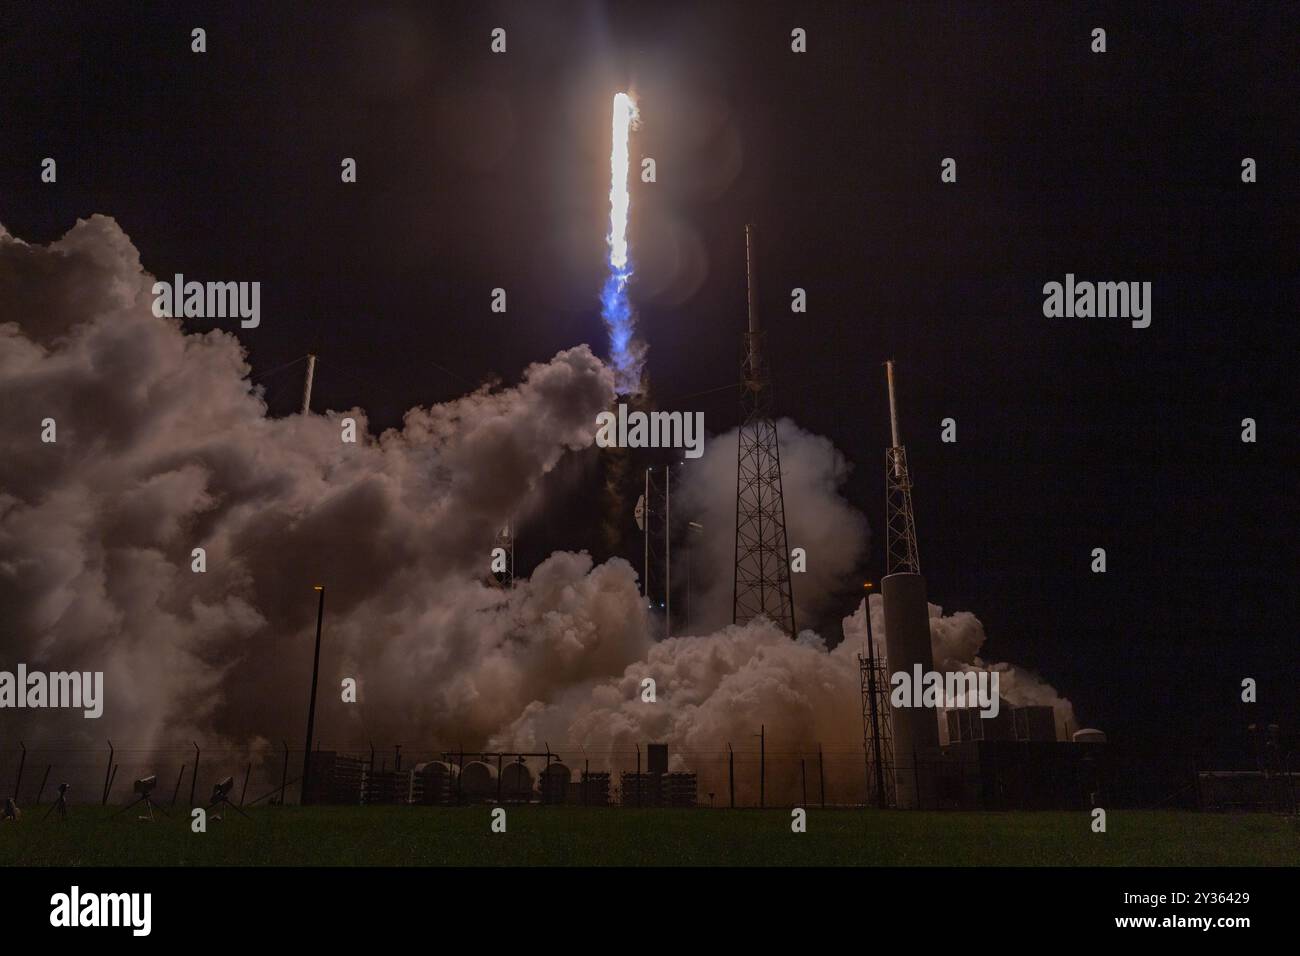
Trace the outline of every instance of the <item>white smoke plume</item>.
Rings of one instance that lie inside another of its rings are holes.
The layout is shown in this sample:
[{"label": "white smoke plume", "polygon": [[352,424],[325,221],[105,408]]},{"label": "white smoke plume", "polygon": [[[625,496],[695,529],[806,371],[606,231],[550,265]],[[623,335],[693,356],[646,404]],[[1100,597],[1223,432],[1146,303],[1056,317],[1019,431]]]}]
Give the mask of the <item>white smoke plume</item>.
[{"label": "white smoke plume", "polygon": [[[452,402],[408,411],[402,427],[369,437],[363,409],[271,419],[235,336],[226,330],[184,331],[181,321],[152,315],[151,275],[114,219],[94,215],[45,248],[0,234],[0,667],[105,672],[104,717],[86,721],[78,711],[0,711],[3,737],[101,746],[107,736],[140,752],[194,739],[256,756],[288,739],[299,748],[315,623],[315,583],[326,585],[326,623],[316,735],[328,749],[400,742],[423,748],[587,748],[598,770],[611,752],[662,739],[701,762],[702,790],[719,785],[721,751],[729,741],[750,760],[761,724],[774,754],[817,745],[841,755],[845,781],[861,771],[861,723],[856,656],[861,609],[845,621],[846,640],[832,651],[810,630],[793,643],[765,622],[655,643],[632,568],[620,558],[595,566],[586,553],[556,552],[509,592],[485,584],[495,530],[540,508],[541,483],[569,456],[592,455],[595,417],[614,400],[614,375],[583,345],[529,367],[514,387],[484,387]],[[801,612],[816,613],[861,556],[867,523],[838,493],[847,465],[827,440],[780,423],[791,545],[809,549],[809,570],[795,585]],[[707,581],[702,569],[730,568],[734,512],[734,433],[716,440],[687,473],[681,495],[709,531],[696,558],[697,606],[708,631],[729,618],[731,579]],[[984,633],[973,616],[931,611],[936,660],[1002,669],[1004,697],[1070,707],[1033,675],[979,660]],[[341,704],[339,683],[348,676],[359,683],[358,703]],[[339,440],[343,417],[357,420],[358,443]],[[641,680],[657,681],[657,703],[641,702]],[[190,570],[195,547],[206,548],[207,572]],[[57,422],[57,442],[39,440],[47,417]]]},{"label": "white smoke plume", "polygon": [[[330,657],[362,685],[367,707],[323,709],[321,736],[339,736],[349,713],[377,737],[440,731],[479,739],[511,717],[514,698],[625,664],[643,651],[644,635],[631,570],[614,562],[592,573],[585,555],[555,555],[511,601],[484,586],[493,534],[510,515],[527,515],[540,480],[567,453],[592,446],[595,415],[613,399],[612,374],[583,345],[529,368],[516,388],[478,391],[448,404],[410,410],[402,428],[368,439],[363,409],[270,420],[234,335],[221,331],[185,334],[178,321],[153,316],[150,277],[116,222],[96,215],[45,249],[0,235],[0,402],[5,410],[0,456],[0,582],[6,659],[55,669],[104,670],[108,699],[103,724],[61,723],[64,732],[117,736],[148,748],[165,736],[246,739],[260,733],[286,733],[304,709],[316,582],[327,585]],[[4,719],[49,732],[58,714],[8,711]],[[342,443],[340,420],[354,417],[362,440]],[[195,546],[207,549],[207,573],[190,570]],[[41,421],[55,419],[57,442],[40,442]]]}]

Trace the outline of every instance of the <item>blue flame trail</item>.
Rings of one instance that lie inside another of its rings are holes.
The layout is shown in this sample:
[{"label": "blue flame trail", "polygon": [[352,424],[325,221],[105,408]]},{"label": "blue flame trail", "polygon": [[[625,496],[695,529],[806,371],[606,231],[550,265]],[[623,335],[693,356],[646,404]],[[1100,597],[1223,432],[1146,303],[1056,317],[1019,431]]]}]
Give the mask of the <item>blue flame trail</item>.
[{"label": "blue flame trail", "polygon": [[610,337],[610,358],[615,370],[617,392],[621,395],[638,393],[641,389],[645,350],[645,344],[635,337],[635,316],[626,291],[632,273],[627,241],[630,201],[628,186],[629,170],[629,135],[638,117],[636,104],[628,94],[620,92],[614,96],[613,107],[610,204],[611,208],[611,225],[608,237],[610,274],[601,292],[602,316]]}]

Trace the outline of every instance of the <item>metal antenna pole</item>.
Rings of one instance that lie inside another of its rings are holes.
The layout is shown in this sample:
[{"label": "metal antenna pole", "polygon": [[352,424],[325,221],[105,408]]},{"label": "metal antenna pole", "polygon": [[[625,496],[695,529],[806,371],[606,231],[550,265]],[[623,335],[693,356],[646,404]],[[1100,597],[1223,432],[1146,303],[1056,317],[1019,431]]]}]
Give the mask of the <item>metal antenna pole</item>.
[{"label": "metal antenna pole", "polygon": [[107,800],[110,776],[112,769],[114,753],[114,749],[110,738],[108,742],[110,750],[108,764],[106,768],[105,780],[102,794],[101,805],[105,805]]},{"label": "metal antenna pole", "polygon": [[300,805],[307,805],[310,800],[309,791],[311,759],[311,744],[313,737],[319,670],[319,663],[323,618],[323,607],[325,590],[323,585],[315,585],[315,589],[319,595],[314,658],[305,744],[304,764]]},{"label": "metal antenna pole", "polygon": [[671,637],[671,542],[670,519],[670,487],[671,465],[665,465],[665,514],[664,519],[665,553],[665,638]]},{"label": "metal antenna pole", "polygon": [[734,770],[734,751],[730,743],[728,743],[729,765],[729,790],[730,808],[734,809],[735,805]]},{"label": "metal antenna pole", "polygon": [[19,803],[21,798],[21,784],[24,771],[27,752],[24,742],[20,741],[21,754],[19,766],[13,792],[13,798],[15,803]]},{"label": "metal antenna pole", "polygon": [[825,810],[824,762],[822,747],[819,742],[818,749],[818,766],[819,788],[819,800],[821,808]]},{"label": "metal antenna pole", "polygon": [[737,465],[735,561],[733,584],[733,624],[743,624],[765,615],[793,639],[797,636],[782,485],[778,435],[774,418],[770,376],[758,312],[754,226],[746,226],[747,290],[748,319],[742,373],[741,423],[738,436]]},{"label": "metal antenna pole", "polygon": [[650,470],[648,467],[645,472],[645,488],[643,500],[643,516],[642,514],[644,545],[643,580],[643,593],[647,606],[649,605],[649,596],[648,592],[649,584],[648,571],[649,567],[650,491],[649,482]]}]

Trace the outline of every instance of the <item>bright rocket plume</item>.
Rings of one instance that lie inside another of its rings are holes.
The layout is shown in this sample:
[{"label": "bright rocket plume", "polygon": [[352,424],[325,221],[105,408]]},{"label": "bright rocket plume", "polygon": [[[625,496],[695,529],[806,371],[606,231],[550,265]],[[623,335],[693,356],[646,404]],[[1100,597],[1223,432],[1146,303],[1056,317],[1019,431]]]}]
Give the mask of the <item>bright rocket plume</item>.
[{"label": "bright rocket plume", "polygon": [[617,393],[625,395],[640,392],[645,350],[644,344],[635,338],[634,314],[627,294],[627,284],[632,272],[628,253],[627,228],[629,220],[630,198],[628,187],[629,171],[629,137],[638,117],[636,104],[629,94],[620,92],[613,99],[610,206],[610,232],[608,236],[610,273],[601,292],[602,316],[610,337],[610,357],[615,373]]}]

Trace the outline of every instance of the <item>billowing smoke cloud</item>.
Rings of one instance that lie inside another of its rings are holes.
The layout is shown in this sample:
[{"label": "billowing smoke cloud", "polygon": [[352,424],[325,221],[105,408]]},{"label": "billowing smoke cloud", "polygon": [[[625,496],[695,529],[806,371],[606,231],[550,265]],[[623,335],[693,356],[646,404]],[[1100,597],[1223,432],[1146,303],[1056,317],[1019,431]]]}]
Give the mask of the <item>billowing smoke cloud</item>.
[{"label": "billowing smoke cloud", "polygon": [[[6,659],[40,667],[105,671],[107,706],[102,726],[64,721],[65,731],[102,738],[108,731],[147,747],[161,738],[219,734],[235,740],[288,729],[301,720],[317,582],[327,585],[330,659],[361,684],[366,706],[325,709],[321,736],[344,734],[348,714],[389,739],[436,730],[478,740],[516,714],[511,701],[634,660],[645,648],[631,568],[613,562],[593,572],[585,555],[556,555],[509,598],[484,586],[493,534],[510,514],[527,516],[541,478],[566,454],[592,445],[595,415],[613,399],[612,374],[584,345],[526,370],[519,386],[408,412],[403,427],[369,439],[362,409],[270,420],[235,337],[223,331],[184,335],[178,321],[153,316],[149,277],[129,240],[112,220],[96,215],[45,249],[0,234],[0,398],[6,414],[0,445],[0,587]],[[59,714],[8,711],[5,718],[48,733]],[[340,440],[342,418],[355,418],[361,439],[354,445]],[[207,573],[192,572],[192,548],[205,548]],[[56,443],[39,440],[44,419],[55,420]]]},{"label": "billowing smoke cloud", "polygon": [[[0,667],[105,672],[104,717],[86,721],[78,711],[3,711],[5,737],[88,746],[110,738],[137,751],[193,740],[255,755],[288,738],[297,747],[308,691],[317,583],[326,585],[326,625],[317,734],[326,747],[388,746],[588,748],[598,769],[612,751],[659,739],[695,756],[703,792],[719,785],[725,743],[752,755],[761,724],[774,754],[820,745],[843,758],[827,770],[849,782],[860,772],[861,725],[856,657],[862,609],[844,622],[847,639],[832,651],[811,631],[792,643],[765,622],[654,643],[633,568],[619,558],[595,566],[586,553],[555,553],[510,592],[486,584],[494,532],[512,515],[521,521],[541,505],[539,488],[567,456],[592,455],[595,416],[615,398],[614,374],[583,345],[528,368],[514,387],[484,387],[451,403],[409,410],[401,427],[370,438],[363,409],[271,419],[235,336],[222,330],[185,333],[179,320],[153,316],[150,276],[115,221],[96,215],[45,248],[0,233]],[[791,544],[808,549],[810,570],[795,583],[800,608],[813,614],[861,557],[867,524],[837,493],[848,466],[828,441],[780,423]],[[686,473],[682,494],[707,529],[696,565],[697,606],[713,625],[730,619],[730,579],[706,581],[704,569],[731,568],[735,433],[714,440]],[[969,613],[945,617],[931,608],[936,661],[1002,669],[1005,697],[1070,707],[1033,675],[979,660],[984,631]],[[359,683],[358,703],[342,704],[338,688],[347,676]],[[341,442],[342,418],[357,421],[358,443]],[[642,680],[657,681],[657,703],[642,702]],[[193,548],[206,549],[206,572],[193,572]],[[55,420],[57,442],[40,441],[45,419]],[[773,765],[776,781],[795,765]]]},{"label": "billowing smoke cloud", "polygon": [[[647,656],[608,681],[568,689],[550,704],[534,703],[492,743],[522,749],[538,748],[550,740],[578,741],[593,751],[631,755],[639,742],[669,739],[692,756],[674,761],[701,773],[701,792],[725,793],[728,772],[720,749],[729,742],[752,764],[756,734],[764,727],[769,758],[769,794],[778,799],[793,798],[798,760],[804,759],[804,773],[821,747],[828,792],[857,800],[864,799],[862,749],[863,735],[858,654],[865,654],[865,602],[843,621],[845,639],[829,652],[822,638],[806,630],[795,643],[764,619],[742,627],[728,626],[708,637],[678,637],[656,643]],[[1047,704],[1055,707],[1059,726],[1074,719],[1071,705],[1035,675],[1007,664],[987,664],[976,655],[985,640],[982,624],[969,612],[944,616],[940,607],[930,604],[931,642],[937,668],[954,670],[993,669],[1000,671],[1001,694],[1010,704]],[[875,638],[883,647],[884,615],[880,595],[870,599]],[[756,800],[756,775],[748,770],[736,784],[739,800]],[[641,692],[646,677],[655,681],[656,703],[644,703]]]}]

